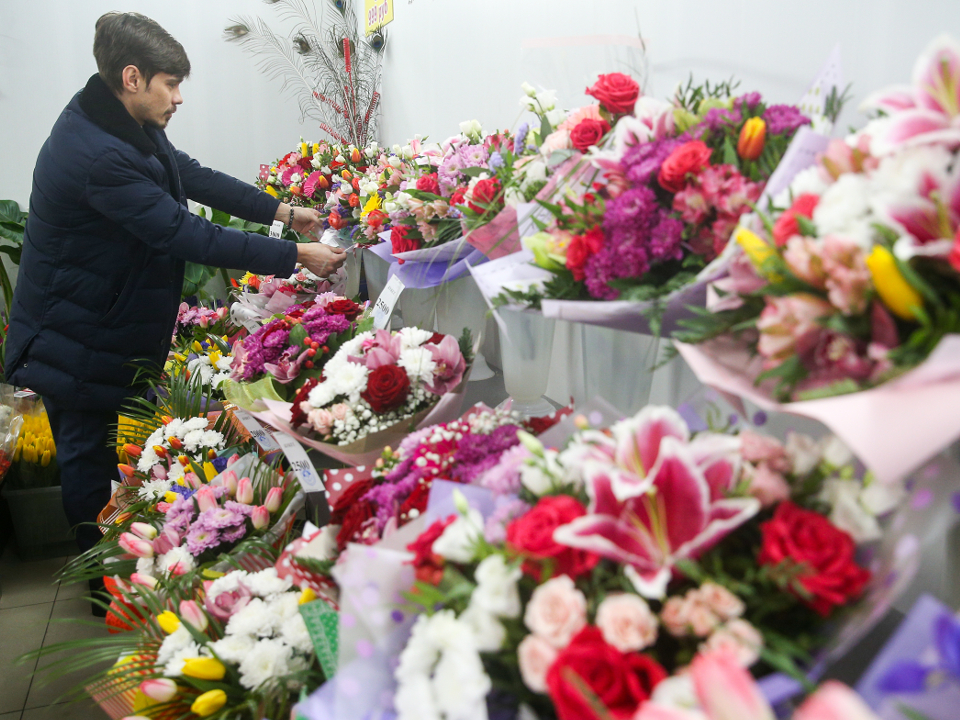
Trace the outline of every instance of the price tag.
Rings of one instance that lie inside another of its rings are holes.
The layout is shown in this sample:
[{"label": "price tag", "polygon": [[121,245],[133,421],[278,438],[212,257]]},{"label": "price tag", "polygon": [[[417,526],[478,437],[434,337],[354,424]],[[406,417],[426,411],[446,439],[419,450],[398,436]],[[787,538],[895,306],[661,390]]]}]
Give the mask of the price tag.
[{"label": "price tag", "polygon": [[260,423],[247,412],[239,408],[234,411],[235,418],[250,432],[252,437],[262,449],[266,453],[272,452],[281,449],[272,435],[266,431]]},{"label": "price tag", "polygon": [[282,237],[283,231],[285,226],[283,222],[276,219],[272,224],[269,233],[269,237],[278,239]]},{"label": "price tag", "polygon": [[274,439],[279,445],[300,483],[303,490],[308,493],[323,492],[324,487],[321,479],[301,444],[287,434],[278,432],[274,435]]},{"label": "price tag", "polygon": [[378,329],[386,329],[389,324],[391,316],[401,293],[405,287],[397,276],[392,276],[377,299],[374,308],[374,327]]}]

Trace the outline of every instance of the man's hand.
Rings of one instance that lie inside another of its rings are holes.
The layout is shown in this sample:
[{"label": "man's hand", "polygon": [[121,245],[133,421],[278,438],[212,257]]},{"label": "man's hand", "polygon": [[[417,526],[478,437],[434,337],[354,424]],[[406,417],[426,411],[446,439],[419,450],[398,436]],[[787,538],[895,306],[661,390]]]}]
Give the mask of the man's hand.
[{"label": "man's hand", "polygon": [[314,274],[322,278],[326,278],[340,267],[346,259],[347,255],[345,250],[320,243],[297,244],[298,254],[298,261]]},{"label": "man's hand", "polygon": [[[293,207],[294,213],[292,227],[295,231],[303,235],[307,235],[315,240],[319,240],[319,233],[322,232],[322,220],[320,215],[317,210],[300,207]],[[275,219],[287,224],[290,218],[290,212],[291,206],[285,203],[281,203],[275,215]]]}]

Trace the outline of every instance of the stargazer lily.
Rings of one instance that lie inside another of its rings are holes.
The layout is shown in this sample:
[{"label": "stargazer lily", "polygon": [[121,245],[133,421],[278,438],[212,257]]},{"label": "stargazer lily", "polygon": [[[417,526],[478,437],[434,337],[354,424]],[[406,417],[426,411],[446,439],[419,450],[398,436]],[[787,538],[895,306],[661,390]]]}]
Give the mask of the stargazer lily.
[{"label": "stargazer lily", "polygon": [[[633,450],[621,445],[616,452],[616,463],[590,460],[585,463],[586,485],[591,498],[588,514],[555,530],[555,542],[597,553],[625,565],[627,575],[639,593],[649,598],[663,598],[676,561],[687,558],[695,558],[759,511],[761,504],[754,498],[726,497],[739,475],[739,468],[730,456],[735,445],[722,442],[711,434],[705,434],[688,443],[689,432],[679,416],[664,408],[648,408],[651,412],[642,413],[629,423],[633,434]],[[628,477],[627,465],[646,471],[631,482]],[[614,438],[625,433],[628,427],[614,427]]]},{"label": "stargazer lily", "polygon": [[960,44],[945,34],[935,39],[917,59],[913,72],[912,86],[894,86],[870,95],[862,105],[862,109],[878,109],[890,114],[888,122],[883,123],[885,129],[872,141],[872,152],[876,155],[886,154],[902,146],[932,143],[941,143],[950,147],[960,146]]}]

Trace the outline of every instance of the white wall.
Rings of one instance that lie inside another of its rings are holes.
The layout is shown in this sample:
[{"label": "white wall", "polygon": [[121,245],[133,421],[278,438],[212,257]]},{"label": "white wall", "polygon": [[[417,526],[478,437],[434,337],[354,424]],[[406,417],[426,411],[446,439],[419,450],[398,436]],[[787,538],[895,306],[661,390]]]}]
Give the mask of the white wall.
[{"label": "white wall", "polygon": [[[524,80],[560,91],[562,104],[570,108],[586,100],[581,91],[600,71],[621,70],[641,63],[637,51],[617,45],[535,48],[535,39],[576,37],[642,34],[647,44],[648,93],[665,96],[692,71],[699,78],[740,77],[744,89],[760,89],[774,101],[795,102],[837,41],[842,43],[846,72],[858,97],[886,83],[907,81],[913,59],[931,37],[945,29],[960,37],[960,11],[952,0],[895,1],[812,0],[802,3],[717,0],[596,0],[592,3],[570,0],[395,0],[396,21],[390,25],[383,88],[383,141],[399,143],[416,133],[442,138],[456,131],[459,121],[476,117],[489,129],[513,126],[519,117],[519,84]],[[0,0],[0,198],[13,198],[26,205],[35,157],[61,109],[96,69],[91,53],[94,22],[104,12],[115,9],[141,12],[155,19],[186,46],[194,71],[183,89],[186,102],[169,127],[171,141],[204,163],[251,181],[260,164],[284,153],[301,137],[320,138],[314,123],[301,124],[296,103],[280,96],[278,85],[257,72],[253,58],[222,40],[222,28],[236,15],[259,15],[279,27],[275,11],[259,0],[45,0],[29,3]],[[854,108],[844,116],[849,123],[858,120]]]}]

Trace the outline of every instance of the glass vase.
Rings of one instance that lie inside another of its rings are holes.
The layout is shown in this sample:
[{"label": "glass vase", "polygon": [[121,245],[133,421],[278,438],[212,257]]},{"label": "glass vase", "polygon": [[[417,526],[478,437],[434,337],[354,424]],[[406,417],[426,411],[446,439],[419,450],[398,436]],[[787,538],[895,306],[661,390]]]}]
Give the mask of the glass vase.
[{"label": "glass vase", "polygon": [[543,317],[541,313],[521,310],[504,309],[499,312],[503,322],[501,337],[501,359],[505,387],[513,402],[512,409],[528,417],[540,417],[554,412],[554,407],[544,396],[548,383],[553,345],[553,339],[556,320]]},{"label": "glass vase", "polygon": [[633,415],[648,404],[658,349],[658,337],[584,324],[582,348],[583,356],[584,388],[586,398],[601,397],[610,403],[626,416]]}]

